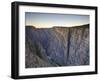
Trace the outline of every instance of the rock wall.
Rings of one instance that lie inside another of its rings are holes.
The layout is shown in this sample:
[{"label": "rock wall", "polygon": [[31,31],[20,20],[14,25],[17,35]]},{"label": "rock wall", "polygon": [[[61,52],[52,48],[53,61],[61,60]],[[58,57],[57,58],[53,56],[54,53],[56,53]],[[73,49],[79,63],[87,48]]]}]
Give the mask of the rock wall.
[{"label": "rock wall", "polygon": [[89,25],[82,25],[84,26],[70,27],[56,27],[58,26],[51,28],[41,28],[41,29],[29,26],[26,26],[25,37],[25,64],[26,68],[43,67],[48,67],[65,66],[74,66],[85,65],[89,65]]}]

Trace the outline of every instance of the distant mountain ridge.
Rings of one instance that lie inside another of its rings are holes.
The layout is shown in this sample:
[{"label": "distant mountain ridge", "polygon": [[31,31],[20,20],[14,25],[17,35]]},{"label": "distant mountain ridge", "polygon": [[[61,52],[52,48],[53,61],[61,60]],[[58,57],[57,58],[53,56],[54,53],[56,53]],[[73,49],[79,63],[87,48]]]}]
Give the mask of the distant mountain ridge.
[{"label": "distant mountain ridge", "polygon": [[[71,29],[73,27],[83,27],[81,26],[87,27],[88,26],[89,28],[89,24],[85,24],[83,25],[71,26],[70,25]],[[47,29],[50,28],[68,28],[70,27],[62,26],[54,26],[52,27],[48,27]],[[38,28],[34,26],[30,25],[26,25],[26,27],[34,28],[41,29],[45,29],[47,28],[41,28],[43,27],[39,28]]]},{"label": "distant mountain ridge", "polygon": [[89,24],[86,24],[86,25],[71,27],[61,27],[55,26],[51,28],[38,28],[30,26],[26,26],[25,29],[25,64],[26,68],[41,67],[47,67],[64,66],[71,66],[84,65],[88,65],[89,63]]}]

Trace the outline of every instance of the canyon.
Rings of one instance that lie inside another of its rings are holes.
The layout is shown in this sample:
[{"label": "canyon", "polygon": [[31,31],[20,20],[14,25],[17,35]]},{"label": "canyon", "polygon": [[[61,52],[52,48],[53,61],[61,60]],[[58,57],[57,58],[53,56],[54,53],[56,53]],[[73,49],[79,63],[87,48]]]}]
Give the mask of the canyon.
[{"label": "canyon", "polygon": [[30,68],[47,67],[52,67],[69,66],[76,66],[85,65],[89,65],[89,24],[85,24],[85,25],[70,27],[65,27],[55,26],[51,28],[37,28],[33,26],[26,26],[25,29],[25,66],[26,68]]}]

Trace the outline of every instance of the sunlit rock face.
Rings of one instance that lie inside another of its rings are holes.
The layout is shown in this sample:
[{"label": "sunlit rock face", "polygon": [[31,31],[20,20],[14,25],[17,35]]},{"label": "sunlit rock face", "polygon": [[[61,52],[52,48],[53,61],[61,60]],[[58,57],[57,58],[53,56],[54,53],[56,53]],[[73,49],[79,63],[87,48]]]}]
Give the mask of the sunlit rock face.
[{"label": "sunlit rock face", "polygon": [[76,66],[85,65],[89,65],[89,26],[88,24],[86,25],[71,27],[59,27],[55,26],[51,28],[37,28],[30,26],[26,26],[25,37],[25,64],[26,68],[43,67],[48,67],[65,66]]}]

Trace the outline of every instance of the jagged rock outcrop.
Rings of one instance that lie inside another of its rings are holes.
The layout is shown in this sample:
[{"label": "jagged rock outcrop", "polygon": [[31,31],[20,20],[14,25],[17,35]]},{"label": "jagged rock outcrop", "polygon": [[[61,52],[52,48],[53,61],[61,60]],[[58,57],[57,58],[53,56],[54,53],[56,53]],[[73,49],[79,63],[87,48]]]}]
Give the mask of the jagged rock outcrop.
[{"label": "jagged rock outcrop", "polygon": [[58,26],[51,28],[37,28],[33,27],[33,28],[30,26],[26,26],[26,30],[25,35],[26,33],[25,42],[25,62],[26,68],[37,67],[47,67],[64,66],[73,66],[84,65],[88,65],[89,63],[89,25],[82,25],[84,26],[70,27],[56,27]]}]

